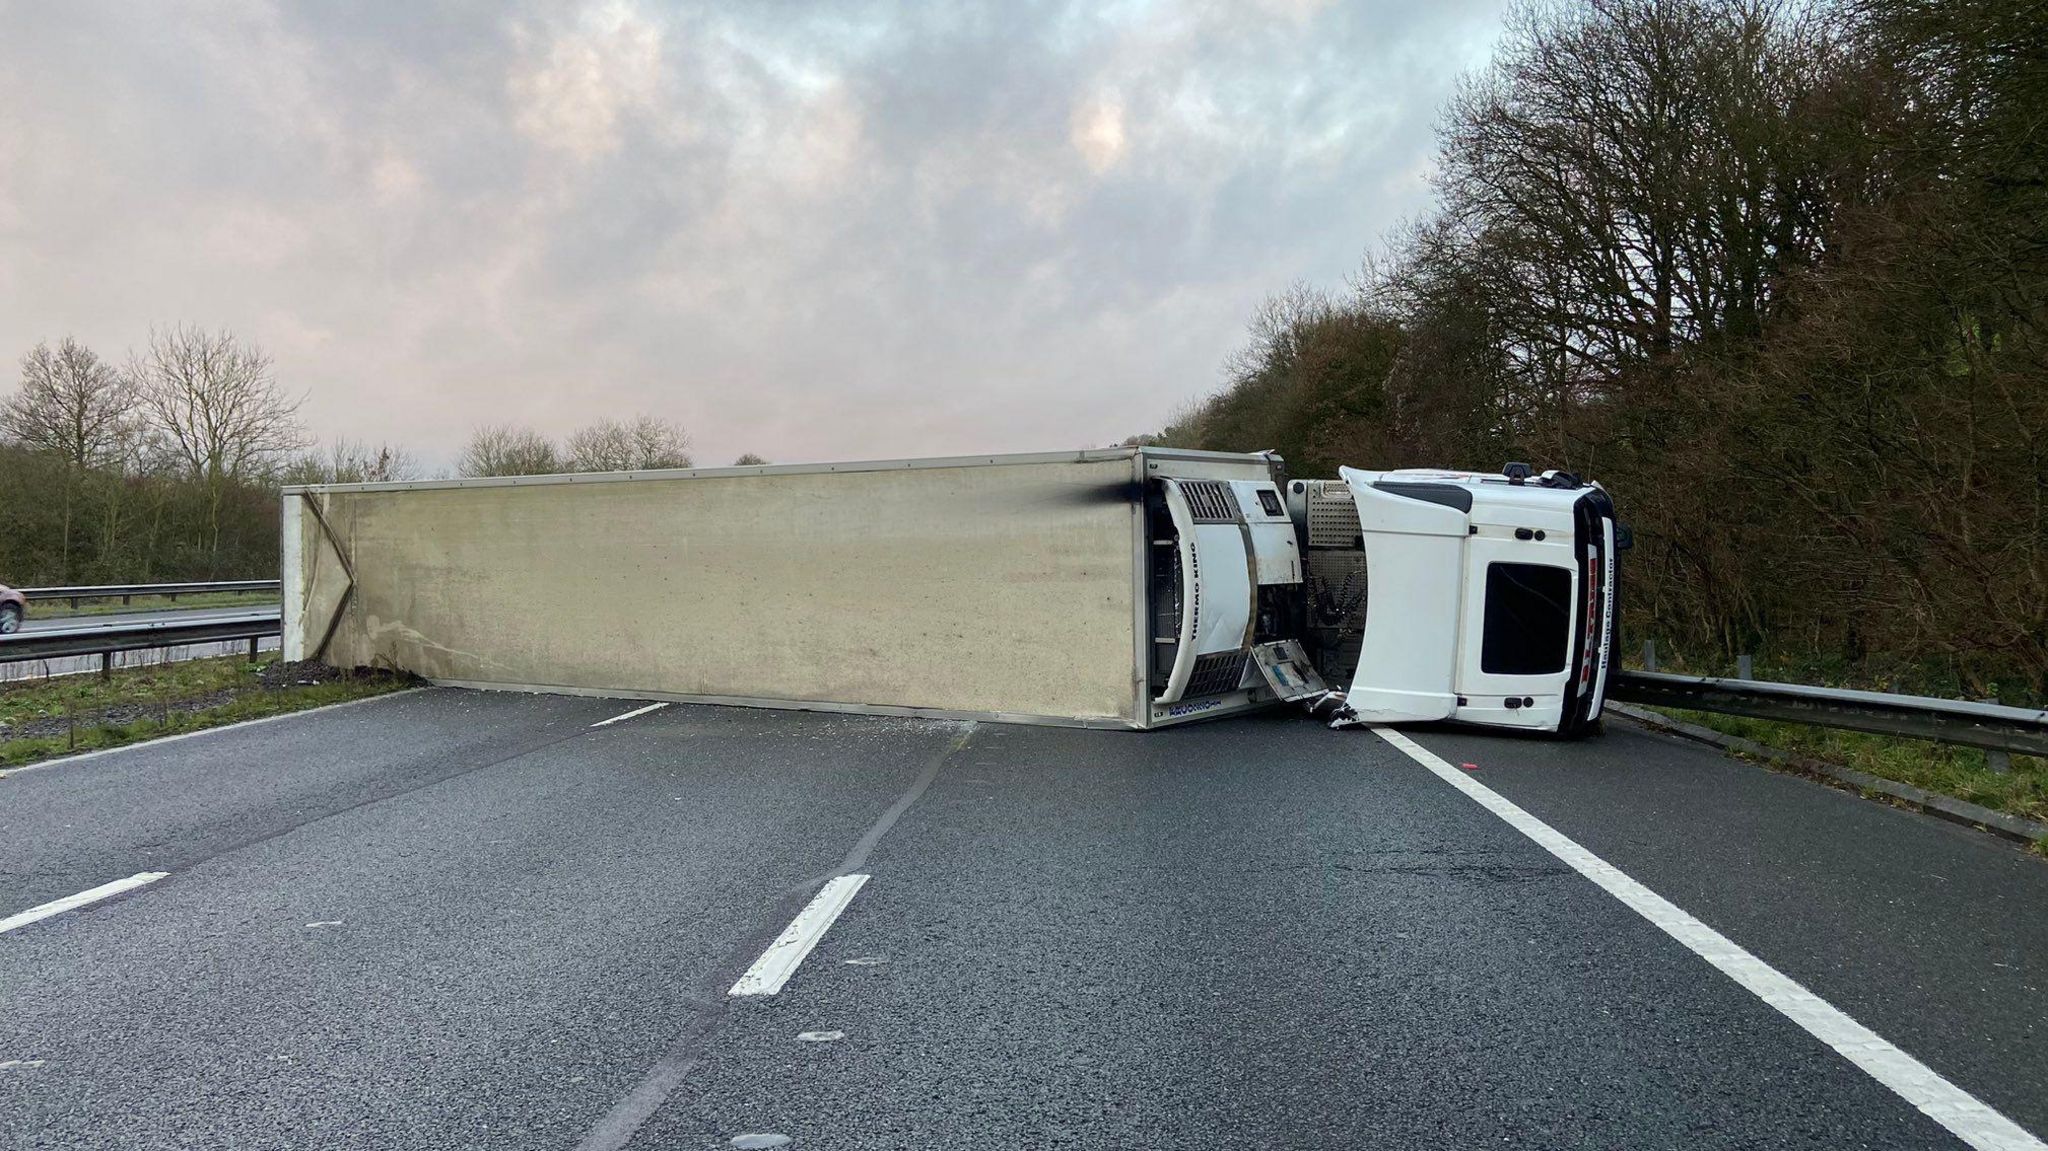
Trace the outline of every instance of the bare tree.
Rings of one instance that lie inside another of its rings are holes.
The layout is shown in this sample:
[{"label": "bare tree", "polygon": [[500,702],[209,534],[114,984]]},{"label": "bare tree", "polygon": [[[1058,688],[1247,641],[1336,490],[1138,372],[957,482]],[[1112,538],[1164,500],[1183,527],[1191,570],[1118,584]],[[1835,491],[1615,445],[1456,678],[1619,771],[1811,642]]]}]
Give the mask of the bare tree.
[{"label": "bare tree", "polygon": [[558,451],[552,442],[532,429],[510,425],[489,425],[476,428],[455,464],[458,475],[469,477],[552,474],[564,470]]},{"label": "bare tree", "polygon": [[741,455],[734,460],[733,466],[760,466],[767,465],[770,461],[752,452],[748,452]]},{"label": "bare tree", "polygon": [[59,453],[75,467],[99,466],[119,458],[132,432],[133,389],[120,373],[87,347],[67,335],[54,349],[45,340],[21,358],[21,387],[0,406],[0,431],[29,447]]},{"label": "bare tree", "polygon": [[639,415],[629,422],[602,420],[572,434],[567,443],[569,471],[624,471],[691,467],[692,459],[688,452],[689,436],[677,423],[649,415]]},{"label": "bare tree", "polygon": [[227,482],[247,480],[263,474],[305,443],[296,415],[300,400],[288,396],[277,383],[271,358],[259,346],[239,341],[230,331],[211,332],[183,325],[152,332],[147,350],[131,358],[130,373],[145,421],[180,465],[192,478]]},{"label": "bare tree", "polygon": [[131,357],[129,372],[146,426],[181,470],[204,485],[208,496],[208,552],[217,567],[220,550],[221,508],[229,488],[267,474],[302,446],[305,437],[296,417],[299,400],[290,397],[278,386],[270,357],[253,343],[242,343],[230,331],[209,332],[192,325],[153,330],[146,350]]},{"label": "bare tree", "polygon": [[67,335],[54,349],[44,340],[22,358],[20,388],[0,406],[0,432],[31,448],[51,452],[65,460],[59,551],[59,579],[70,579],[74,504],[81,471],[96,467],[122,468],[134,440],[133,391],[124,377],[87,347]]},{"label": "bare tree", "polygon": [[325,452],[310,452],[295,459],[284,471],[282,478],[286,484],[376,483],[417,479],[420,474],[419,464],[410,452],[401,447],[387,443],[371,444],[338,436]]}]

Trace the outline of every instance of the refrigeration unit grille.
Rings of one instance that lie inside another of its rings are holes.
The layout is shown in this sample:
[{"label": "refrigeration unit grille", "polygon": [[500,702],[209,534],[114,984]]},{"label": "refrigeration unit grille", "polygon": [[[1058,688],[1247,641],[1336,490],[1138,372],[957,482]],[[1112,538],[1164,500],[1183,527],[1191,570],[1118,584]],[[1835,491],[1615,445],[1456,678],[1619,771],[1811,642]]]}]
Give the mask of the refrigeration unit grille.
[{"label": "refrigeration unit grille", "polygon": [[1225,694],[1237,690],[1242,682],[1247,658],[1243,651],[1214,653],[1198,656],[1182,698],[1194,698]]},{"label": "refrigeration unit grille", "polygon": [[1241,517],[1233,489],[1226,482],[1211,480],[1183,480],[1177,482],[1189,507],[1194,523],[1238,523]]}]

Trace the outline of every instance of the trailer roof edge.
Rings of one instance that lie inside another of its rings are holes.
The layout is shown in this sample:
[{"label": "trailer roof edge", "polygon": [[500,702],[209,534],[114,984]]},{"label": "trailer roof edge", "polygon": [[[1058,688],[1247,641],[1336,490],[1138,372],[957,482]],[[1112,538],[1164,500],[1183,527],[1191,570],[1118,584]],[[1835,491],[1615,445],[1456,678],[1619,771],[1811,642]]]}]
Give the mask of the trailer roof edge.
[{"label": "trailer roof edge", "polygon": [[383,492],[498,487],[517,487],[704,478],[867,472],[897,470],[1112,461],[1138,457],[1185,460],[1253,460],[1272,453],[1242,453],[1155,447],[1115,447],[1058,452],[1004,453],[939,457],[608,472],[283,486],[281,494]]}]

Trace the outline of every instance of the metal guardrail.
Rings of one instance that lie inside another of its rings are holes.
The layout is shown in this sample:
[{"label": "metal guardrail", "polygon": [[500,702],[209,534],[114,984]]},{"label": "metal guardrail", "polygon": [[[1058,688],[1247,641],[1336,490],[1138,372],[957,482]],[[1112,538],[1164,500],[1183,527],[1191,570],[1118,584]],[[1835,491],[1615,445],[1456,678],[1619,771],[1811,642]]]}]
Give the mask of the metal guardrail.
[{"label": "metal guardrail", "polygon": [[17,589],[30,601],[65,599],[75,608],[80,600],[118,598],[127,603],[137,596],[166,598],[175,600],[178,596],[209,593],[266,592],[281,594],[281,580],[254,580],[112,585],[81,585]]},{"label": "metal guardrail", "polygon": [[1621,702],[1714,712],[1970,746],[2016,754],[2048,757],[2048,710],[1792,684],[1627,671],[1617,674],[1609,684],[1608,697]]},{"label": "metal guardrail", "polygon": [[82,622],[69,626],[20,632],[0,637],[0,663],[7,663],[95,654],[110,658],[113,653],[203,643],[249,640],[253,648],[260,639],[282,635],[281,609],[268,608],[198,619],[172,619],[100,623]]}]

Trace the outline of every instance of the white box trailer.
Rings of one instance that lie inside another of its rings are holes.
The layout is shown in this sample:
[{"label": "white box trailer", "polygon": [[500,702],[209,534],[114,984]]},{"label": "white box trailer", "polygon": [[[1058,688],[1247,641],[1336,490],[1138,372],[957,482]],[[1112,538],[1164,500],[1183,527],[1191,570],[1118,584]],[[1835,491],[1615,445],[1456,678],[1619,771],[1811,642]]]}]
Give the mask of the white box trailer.
[{"label": "white box trailer", "polygon": [[1121,447],[1068,453],[298,487],[283,492],[284,656],[403,669],[444,684],[688,701],[1143,728],[1232,713],[1310,690],[1297,635],[1302,567],[1277,456]]}]

